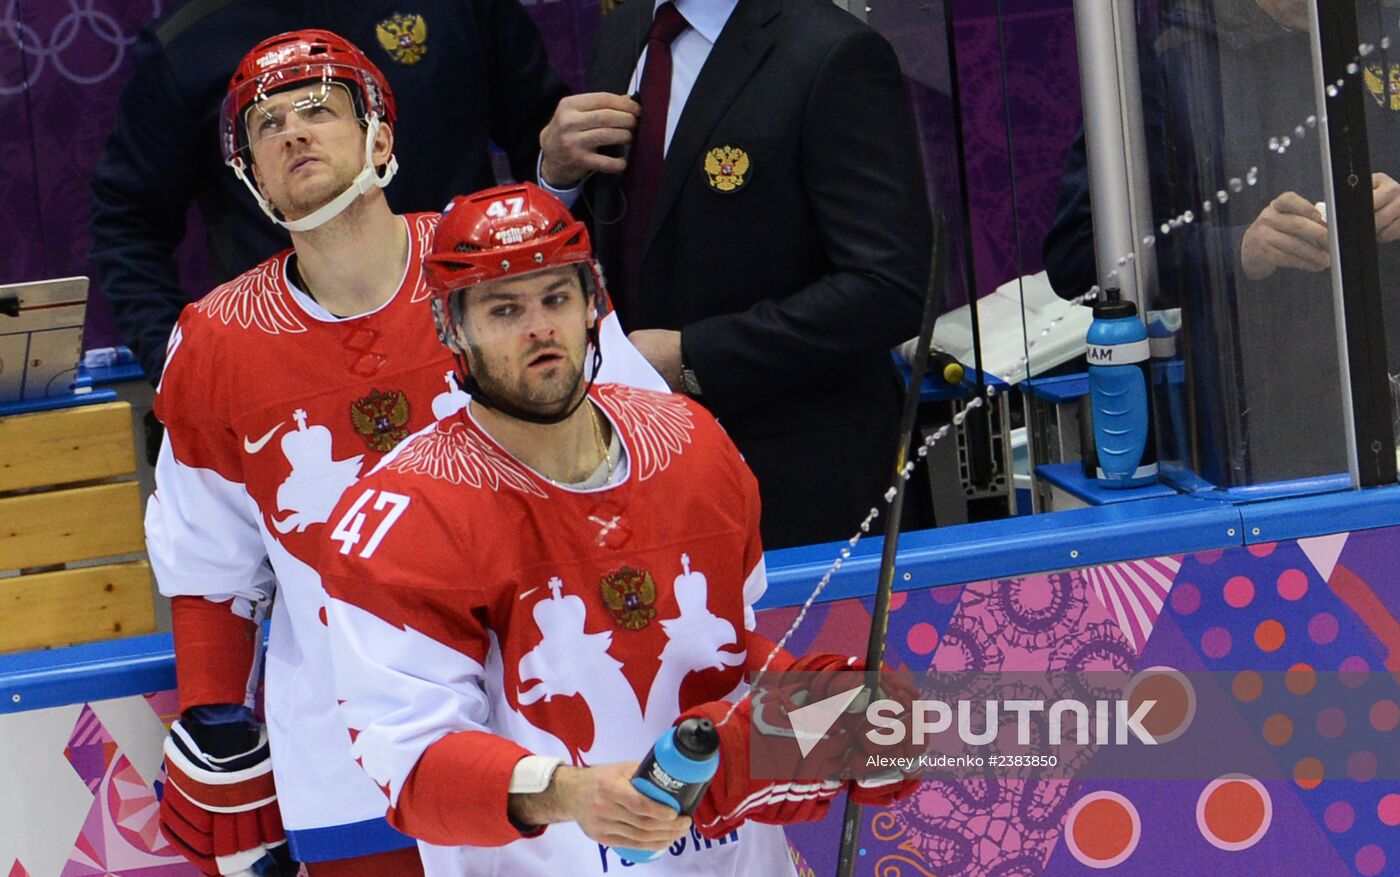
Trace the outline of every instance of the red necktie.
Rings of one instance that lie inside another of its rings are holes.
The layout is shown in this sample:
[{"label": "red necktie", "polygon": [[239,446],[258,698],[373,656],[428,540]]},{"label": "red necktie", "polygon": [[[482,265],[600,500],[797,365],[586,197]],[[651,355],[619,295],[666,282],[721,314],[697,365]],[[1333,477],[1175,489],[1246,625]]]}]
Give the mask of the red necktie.
[{"label": "red necktie", "polygon": [[623,180],[626,209],[622,222],[621,237],[622,286],[617,301],[623,316],[635,319],[637,314],[639,267],[663,166],[665,141],[672,75],[671,42],[690,26],[672,2],[664,2],[657,8],[648,36],[646,56],[638,93],[641,112]]}]

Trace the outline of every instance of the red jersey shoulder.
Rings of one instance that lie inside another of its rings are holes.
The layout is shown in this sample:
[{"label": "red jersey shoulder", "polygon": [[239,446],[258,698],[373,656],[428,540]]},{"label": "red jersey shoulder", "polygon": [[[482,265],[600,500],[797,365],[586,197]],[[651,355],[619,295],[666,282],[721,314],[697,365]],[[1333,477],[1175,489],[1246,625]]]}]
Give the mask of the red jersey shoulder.
[{"label": "red jersey shoulder", "polygon": [[189,307],[212,324],[273,335],[302,333],[306,331],[306,323],[291,298],[291,294],[283,281],[286,261],[291,251],[287,250],[267,260],[217,288]]},{"label": "red jersey shoulder", "polygon": [[439,213],[425,213],[405,214],[411,236],[413,237],[412,250],[418,255],[420,276],[409,302],[415,303],[429,298],[431,294],[425,278],[421,274],[422,259],[430,252],[433,237],[440,217]]},{"label": "red jersey shoulder", "polygon": [[740,461],[736,450],[714,417],[701,405],[683,394],[653,391],[621,384],[599,384],[593,392],[598,401],[620,426],[625,439],[630,439],[628,450],[637,481],[645,482],[665,471],[684,457],[703,457],[707,463],[713,462],[716,455],[733,457],[736,463]]},{"label": "red jersey shoulder", "polygon": [[450,573],[461,568],[462,541],[469,535],[462,527],[463,506],[471,502],[450,484],[415,473],[395,470],[389,465],[437,430],[433,425],[406,440],[342,495],[328,521],[327,542],[321,546],[322,560],[318,567],[326,579],[350,579],[352,584],[364,578],[389,580],[415,588],[440,588],[458,580]]},{"label": "red jersey shoulder", "polygon": [[384,480],[395,482],[439,482],[447,485],[471,487],[495,492],[512,491],[542,498],[547,497],[536,477],[521,464],[499,449],[477,429],[473,428],[459,415],[438,422],[406,440],[378,468]]},{"label": "red jersey shoulder", "polygon": [[668,468],[692,446],[698,425],[704,422],[697,414],[697,408],[683,395],[651,391],[620,384],[601,384],[594,389],[597,400],[621,428],[635,476],[639,482],[645,482]]}]

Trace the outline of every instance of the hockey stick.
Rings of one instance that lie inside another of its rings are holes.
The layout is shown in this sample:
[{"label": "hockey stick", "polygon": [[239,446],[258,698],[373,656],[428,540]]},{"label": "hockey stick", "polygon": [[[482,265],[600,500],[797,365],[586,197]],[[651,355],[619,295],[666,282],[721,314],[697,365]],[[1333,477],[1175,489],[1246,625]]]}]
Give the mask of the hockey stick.
[{"label": "hockey stick", "polygon": [[[913,358],[900,421],[899,438],[894,469],[894,496],[890,502],[884,530],[883,548],[866,657],[866,684],[872,693],[878,690],[886,640],[903,501],[910,473],[906,471],[924,375],[928,360],[934,326],[943,298],[946,251],[946,228],[942,211],[935,209],[933,216],[933,234],[930,272],[925,297],[921,328]],[[848,799],[845,808],[837,873],[838,877],[852,877],[859,837],[861,805]]]}]

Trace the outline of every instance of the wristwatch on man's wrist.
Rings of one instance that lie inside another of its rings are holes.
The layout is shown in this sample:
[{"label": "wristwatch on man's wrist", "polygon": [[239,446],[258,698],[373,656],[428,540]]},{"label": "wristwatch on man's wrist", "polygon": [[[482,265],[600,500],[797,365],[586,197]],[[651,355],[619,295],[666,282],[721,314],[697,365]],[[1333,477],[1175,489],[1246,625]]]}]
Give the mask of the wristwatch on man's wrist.
[{"label": "wristwatch on man's wrist", "polygon": [[684,341],[682,335],[681,352],[681,368],[682,388],[685,393],[693,397],[701,395],[702,390],[696,372],[687,364],[684,346]]},{"label": "wristwatch on man's wrist", "polygon": [[701,395],[701,389],[699,381],[693,369],[682,364],[682,382],[683,388],[686,394],[694,397]]}]

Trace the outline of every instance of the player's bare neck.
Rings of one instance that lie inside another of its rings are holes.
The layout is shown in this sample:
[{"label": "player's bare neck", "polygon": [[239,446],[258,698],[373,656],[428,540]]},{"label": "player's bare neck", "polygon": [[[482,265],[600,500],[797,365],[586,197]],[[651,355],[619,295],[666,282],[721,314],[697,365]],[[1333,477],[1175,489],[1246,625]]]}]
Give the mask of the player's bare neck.
[{"label": "player's bare neck", "polygon": [[377,198],[364,198],[318,229],[292,235],[297,257],[297,267],[307,292],[328,311],[339,316],[356,316],[378,308],[394,295],[402,282],[409,253],[409,237],[403,220],[392,213],[381,195]]},{"label": "player's bare neck", "polygon": [[[556,424],[537,424],[515,418],[473,402],[470,411],[477,424],[513,457],[554,483],[568,485],[582,483],[597,470],[602,460],[606,457],[610,426],[591,401],[579,406],[570,417]],[[597,426],[603,424],[605,433],[600,453]]]}]

